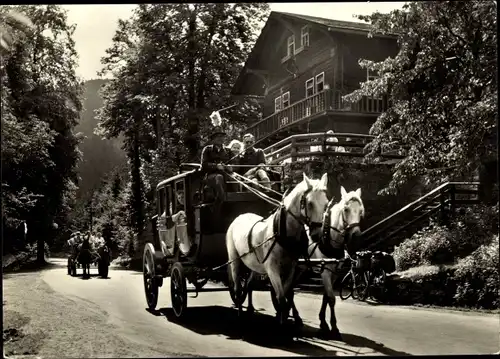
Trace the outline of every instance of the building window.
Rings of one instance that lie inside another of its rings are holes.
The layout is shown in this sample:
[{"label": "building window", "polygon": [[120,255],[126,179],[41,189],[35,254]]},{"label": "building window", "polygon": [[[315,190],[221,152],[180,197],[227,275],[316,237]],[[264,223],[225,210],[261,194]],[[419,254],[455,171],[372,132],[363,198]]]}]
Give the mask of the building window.
[{"label": "building window", "polygon": [[281,96],[280,96],[276,98],[275,99],[275,112],[279,112],[281,109]]},{"label": "building window", "polygon": [[290,93],[289,91],[287,92],[282,94],[282,95],[275,98],[275,113],[280,111],[290,106]]},{"label": "building window", "polygon": [[290,92],[287,92],[282,95],[282,105],[283,109],[289,107],[290,105]]},{"label": "building window", "polygon": [[309,27],[307,26],[305,26],[301,28],[301,47],[305,47],[309,46]]},{"label": "building window", "polygon": [[310,78],[312,79],[307,80],[305,84],[306,94],[306,98],[314,95],[314,78]]},{"label": "building window", "polygon": [[287,56],[292,56],[295,52],[295,37],[296,36],[292,35],[288,37],[287,42]]},{"label": "building window", "polygon": [[323,91],[324,87],[324,72],[316,76],[315,81],[316,79],[316,93]]}]

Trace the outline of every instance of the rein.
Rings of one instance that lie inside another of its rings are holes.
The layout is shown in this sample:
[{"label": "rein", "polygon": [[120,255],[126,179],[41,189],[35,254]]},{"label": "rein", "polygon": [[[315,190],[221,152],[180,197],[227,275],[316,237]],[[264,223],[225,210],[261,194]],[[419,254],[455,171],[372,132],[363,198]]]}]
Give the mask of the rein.
[{"label": "rein", "polygon": [[[283,200],[280,202],[271,198],[257,189],[253,188],[239,179],[231,173],[226,172],[226,175],[242,185],[256,195],[271,204],[277,207],[274,212],[274,216],[284,209],[284,213],[291,216],[302,226],[301,237],[305,232],[304,224],[311,228],[318,228],[322,226],[323,222],[312,222],[308,214],[306,199],[307,195],[312,191],[312,188],[308,188],[301,196],[300,201],[300,207],[298,216],[284,206]],[[274,241],[265,256],[262,262],[259,259],[256,253],[255,254],[258,261],[262,264],[267,260],[277,242],[281,242],[280,244],[283,248],[287,248],[292,252],[296,252],[288,246],[284,246],[283,239],[286,238],[286,216],[280,218],[279,226],[285,228],[285,235],[280,231],[277,233],[275,228],[273,236],[265,240],[257,246],[251,246],[251,234],[253,229],[257,223],[262,222],[268,218],[257,221],[251,228],[248,235],[248,243],[250,250],[239,257],[239,259],[255,251],[255,249],[261,246],[265,243],[273,239]],[[309,259],[306,251],[304,257],[306,261]],[[276,227],[276,226],[273,220],[273,226]],[[304,210],[304,215],[302,214],[302,210]],[[283,220],[285,224],[282,225]],[[227,264],[232,263],[230,262],[226,263]]]}]

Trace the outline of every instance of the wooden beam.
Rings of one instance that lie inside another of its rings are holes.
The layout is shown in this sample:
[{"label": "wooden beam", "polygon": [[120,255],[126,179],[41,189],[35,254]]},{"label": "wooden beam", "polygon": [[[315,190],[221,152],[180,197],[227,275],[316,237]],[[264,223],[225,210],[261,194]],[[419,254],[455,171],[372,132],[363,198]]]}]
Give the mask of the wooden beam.
[{"label": "wooden beam", "polygon": [[[349,34],[359,35],[363,35],[368,36],[368,31],[354,29],[340,28],[332,27],[328,27],[328,31],[333,32],[339,32]],[[397,39],[397,35],[383,34],[374,34],[373,38],[380,38]]]}]

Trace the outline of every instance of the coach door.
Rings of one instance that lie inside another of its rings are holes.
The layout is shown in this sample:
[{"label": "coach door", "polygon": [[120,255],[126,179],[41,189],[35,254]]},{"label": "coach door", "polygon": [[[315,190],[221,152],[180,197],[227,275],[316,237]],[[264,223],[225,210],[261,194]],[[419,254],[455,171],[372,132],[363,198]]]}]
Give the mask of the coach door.
[{"label": "coach door", "polygon": [[167,229],[166,222],[167,224],[167,219],[170,215],[168,205],[168,194],[167,187],[164,187],[158,190],[158,200],[157,204],[158,208],[158,220],[157,225],[159,238],[162,250],[165,255],[166,244],[167,240],[166,235],[167,237]]}]

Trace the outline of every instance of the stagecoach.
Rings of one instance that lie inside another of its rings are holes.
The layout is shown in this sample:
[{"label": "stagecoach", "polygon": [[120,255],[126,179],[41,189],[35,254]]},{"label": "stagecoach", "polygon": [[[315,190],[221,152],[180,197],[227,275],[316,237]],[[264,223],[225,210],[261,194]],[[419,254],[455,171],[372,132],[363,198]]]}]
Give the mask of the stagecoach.
[{"label": "stagecoach", "polygon": [[67,242],[70,252],[67,263],[68,275],[75,276],[77,275],[77,268],[82,268],[84,276],[86,273],[90,276],[90,266],[93,265],[98,268],[98,275],[104,278],[108,277],[109,268],[111,257],[110,251],[106,244],[102,243],[95,248],[95,244],[91,243],[91,250],[89,254],[90,258],[89,264],[86,260],[81,260],[82,247],[82,243],[75,240],[77,234],[80,235],[80,233],[76,231]]},{"label": "stagecoach", "polygon": [[[143,254],[143,273],[146,298],[149,309],[154,310],[157,305],[159,289],[163,284],[163,279],[170,276],[171,304],[175,315],[181,318],[187,305],[187,294],[208,291],[226,291],[228,288],[204,288],[209,280],[225,283],[227,279],[227,253],[225,241],[226,230],[234,219],[240,214],[250,212],[266,217],[275,207],[241,184],[230,180],[226,182],[226,198],[218,215],[214,215],[213,208],[204,178],[205,174],[199,164],[182,164],[180,173],[159,183],[156,190],[157,213],[152,219],[154,237],[152,242],[146,243]],[[280,201],[283,183],[284,169],[282,165],[268,165],[275,175],[272,182],[274,191],[266,194]],[[188,282],[195,288],[187,288]],[[234,293],[230,293],[234,302]]]}]

